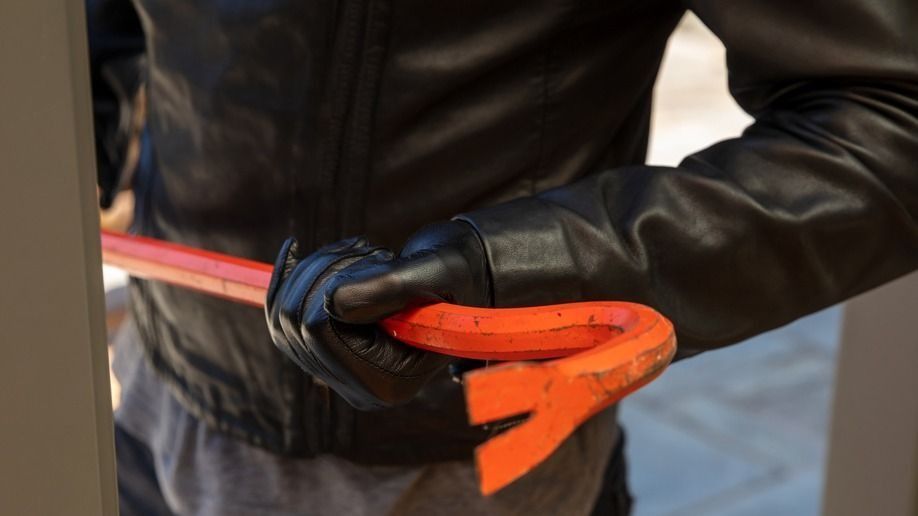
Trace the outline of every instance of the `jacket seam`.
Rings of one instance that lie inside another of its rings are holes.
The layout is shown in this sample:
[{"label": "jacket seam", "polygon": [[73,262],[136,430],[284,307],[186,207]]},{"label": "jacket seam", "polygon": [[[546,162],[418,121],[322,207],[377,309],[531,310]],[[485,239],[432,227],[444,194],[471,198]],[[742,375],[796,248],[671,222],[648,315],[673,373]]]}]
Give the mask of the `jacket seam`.
[{"label": "jacket seam", "polygon": [[558,33],[568,29],[575,14],[581,6],[580,0],[573,0],[568,6],[563,19],[554,33],[546,42],[541,61],[541,69],[542,85],[540,99],[540,112],[538,146],[538,158],[531,179],[531,195],[537,194],[540,190],[540,182],[545,175],[548,161],[551,153],[546,143],[549,131],[550,116],[552,109],[552,100],[554,96],[552,89],[552,83],[557,73],[556,65],[558,61],[558,52],[555,44]]},{"label": "jacket seam", "polygon": [[343,147],[342,169],[344,173],[342,179],[344,194],[341,203],[340,233],[358,233],[364,231],[366,224],[365,213],[354,211],[353,206],[365,207],[368,192],[373,146],[373,123],[379,103],[382,71],[385,67],[389,38],[388,26],[391,9],[388,2],[376,0],[368,4],[366,18],[364,22],[364,36],[360,65],[354,75],[353,101]]},{"label": "jacket seam", "polygon": [[547,130],[546,126],[548,119],[548,106],[550,94],[549,89],[551,58],[552,49],[549,42],[546,46],[541,56],[540,63],[540,74],[541,78],[539,102],[539,119],[538,124],[539,132],[537,140],[538,152],[538,157],[534,171],[530,183],[530,194],[535,195],[538,190],[538,184],[544,172],[546,157],[546,148],[545,141]]},{"label": "jacket seam", "polygon": [[[361,33],[360,29],[363,10],[362,2],[345,2],[340,20],[343,26],[338,43],[342,46],[340,63],[332,68],[331,78],[328,82],[330,111],[329,120],[329,136],[325,141],[319,156],[320,170],[318,189],[318,197],[314,203],[312,223],[314,246],[322,245],[328,238],[328,229],[321,229],[323,222],[327,223],[335,219],[335,184],[340,174],[348,133],[348,122],[351,114],[352,102],[355,93],[357,76],[360,68],[359,58]],[[328,218],[321,218],[324,213]]]}]

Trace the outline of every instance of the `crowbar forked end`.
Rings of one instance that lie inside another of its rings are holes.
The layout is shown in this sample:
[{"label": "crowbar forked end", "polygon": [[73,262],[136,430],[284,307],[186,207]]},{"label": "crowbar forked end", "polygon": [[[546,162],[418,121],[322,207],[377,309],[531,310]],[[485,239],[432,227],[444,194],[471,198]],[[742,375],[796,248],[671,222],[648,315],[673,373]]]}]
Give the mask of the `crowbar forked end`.
[{"label": "crowbar forked end", "polygon": [[[467,410],[470,423],[476,425],[494,423],[516,416],[529,417],[479,446],[475,452],[482,494],[492,494],[527,473],[551,455],[577,427],[590,417],[648,383],[661,374],[675,355],[676,341],[672,323],[648,306],[624,302],[582,302],[535,307],[487,309],[440,304],[405,311],[381,322],[388,333],[405,342],[432,351],[470,358],[514,361],[469,372],[464,377]],[[555,358],[543,362],[530,361],[542,358]]]},{"label": "crowbar forked end", "polygon": [[[621,303],[591,303],[593,309],[603,313],[604,318],[619,316],[627,321],[621,333],[579,354],[544,362],[511,363],[471,372],[465,376],[465,383],[468,415],[471,424],[485,424],[528,413],[528,418],[479,446],[475,452],[481,492],[486,495],[492,494],[529,472],[552,454],[579,426],[596,413],[620,400],[660,375],[676,353],[675,335],[671,323],[656,312],[644,306]],[[585,333],[596,332],[603,333],[603,329],[588,325],[582,327]]]}]

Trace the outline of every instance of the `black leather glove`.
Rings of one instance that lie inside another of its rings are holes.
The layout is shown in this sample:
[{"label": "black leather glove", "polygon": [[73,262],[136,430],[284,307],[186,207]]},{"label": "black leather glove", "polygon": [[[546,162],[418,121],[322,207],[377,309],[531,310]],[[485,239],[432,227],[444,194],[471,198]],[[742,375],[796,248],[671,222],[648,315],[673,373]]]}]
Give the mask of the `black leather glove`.
[{"label": "black leather glove", "polygon": [[356,408],[365,410],[402,404],[413,398],[425,383],[450,363],[452,358],[411,347],[389,337],[374,323],[407,307],[442,301],[475,306],[490,306],[490,274],[482,245],[475,231],[466,222],[453,221],[427,226],[410,239],[398,257],[385,248],[371,246],[364,238],[353,238],[329,245],[304,258],[300,256],[295,239],[289,239],[281,249],[267,295],[266,316],[274,344],[304,370],[327,384]]}]

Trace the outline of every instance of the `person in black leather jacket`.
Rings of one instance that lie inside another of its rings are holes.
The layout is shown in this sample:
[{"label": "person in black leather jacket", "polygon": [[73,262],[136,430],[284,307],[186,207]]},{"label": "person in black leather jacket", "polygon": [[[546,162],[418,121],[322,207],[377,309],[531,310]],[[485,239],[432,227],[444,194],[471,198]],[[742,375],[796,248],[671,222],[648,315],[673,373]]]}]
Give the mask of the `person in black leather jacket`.
[{"label": "person in black leather jacket", "polygon": [[[210,429],[286,458],[337,457],[362,464],[414,466],[469,459],[472,450],[489,432],[464,425],[461,392],[444,369],[449,360],[401,345],[380,333],[372,323],[404,306],[441,300],[480,306],[506,307],[600,299],[636,301],[655,307],[675,323],[681,358],[728,345],[858,294],[918,268],[918,7],[912,0],[811,2],[677,0],[582,2],[267,1],[254,3],[135,0],[136,14],[124,0],[92,0],[89,12],[96,105],[116,97],[107,64],[142,57],[149,103],[143,155],[134,183],[137,200],[135,232],[259,260],[273,260],[281,241],[292,236],[280,253],[265,313],[166,285],[132,280],[132,314],[147,361],[181,406]],[[726,45],[731,94],[756,121],[739,136],[687,156],[677,168],[644,166],[652,88],[667,38],[686,9],[693,11]],[[101,186],[117,185],[118,165],[102,158]],[[97,117],[97,135],[109,135],[112,116]],[[609,467],[624,494],[619,452]]]}]

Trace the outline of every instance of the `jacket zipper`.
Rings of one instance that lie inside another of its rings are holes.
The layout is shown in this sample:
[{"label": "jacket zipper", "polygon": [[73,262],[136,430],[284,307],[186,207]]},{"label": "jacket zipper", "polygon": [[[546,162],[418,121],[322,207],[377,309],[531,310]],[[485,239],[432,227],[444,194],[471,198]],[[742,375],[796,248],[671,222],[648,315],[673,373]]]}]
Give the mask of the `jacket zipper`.
[{"label": "jacket zipper", "polygon": [[[336,208],[337,201],[336,186],[339,182],[348,134],[348,126],[361,67],[364,22],[368,8],[366,0],[342,0],[335,8],[335,25],[329,59],[329,79],[326,85],[324,107],[319,121],[325,122],[318,133],[322,135],[322,144],[318,150],[318,174],[316,192],[311,196],[313,200],[310,235],[313,247],[318,247],[341,237]],[[322,453],[334,446],[334,433],[332,413],[332,394],[326,384],[313,378],[304,386],[308,405],[315,408],[302,415],[302,423],[313,439],[308,439],[307,446],[312,454]],[[316,435],[308,431],[311,426],[317,430]]]},{"label": "jacket zipper", "polygon": [[364,22],[368,8],[366,1],[344,0],[341,4],[338,17],[339,23],[335,34],[330,63],[330,78],[326,88],[327,108],[331,111],[326,115],[327,123],[322,129],[324,143],[320,149],[318,186],[313,216],[315,248],[342,237],[337,221],[337,203],[336,186],[339,182],[348,133],[348,125],[354,100],[357,80],[360,74],[361,46],[363,39]]}]

